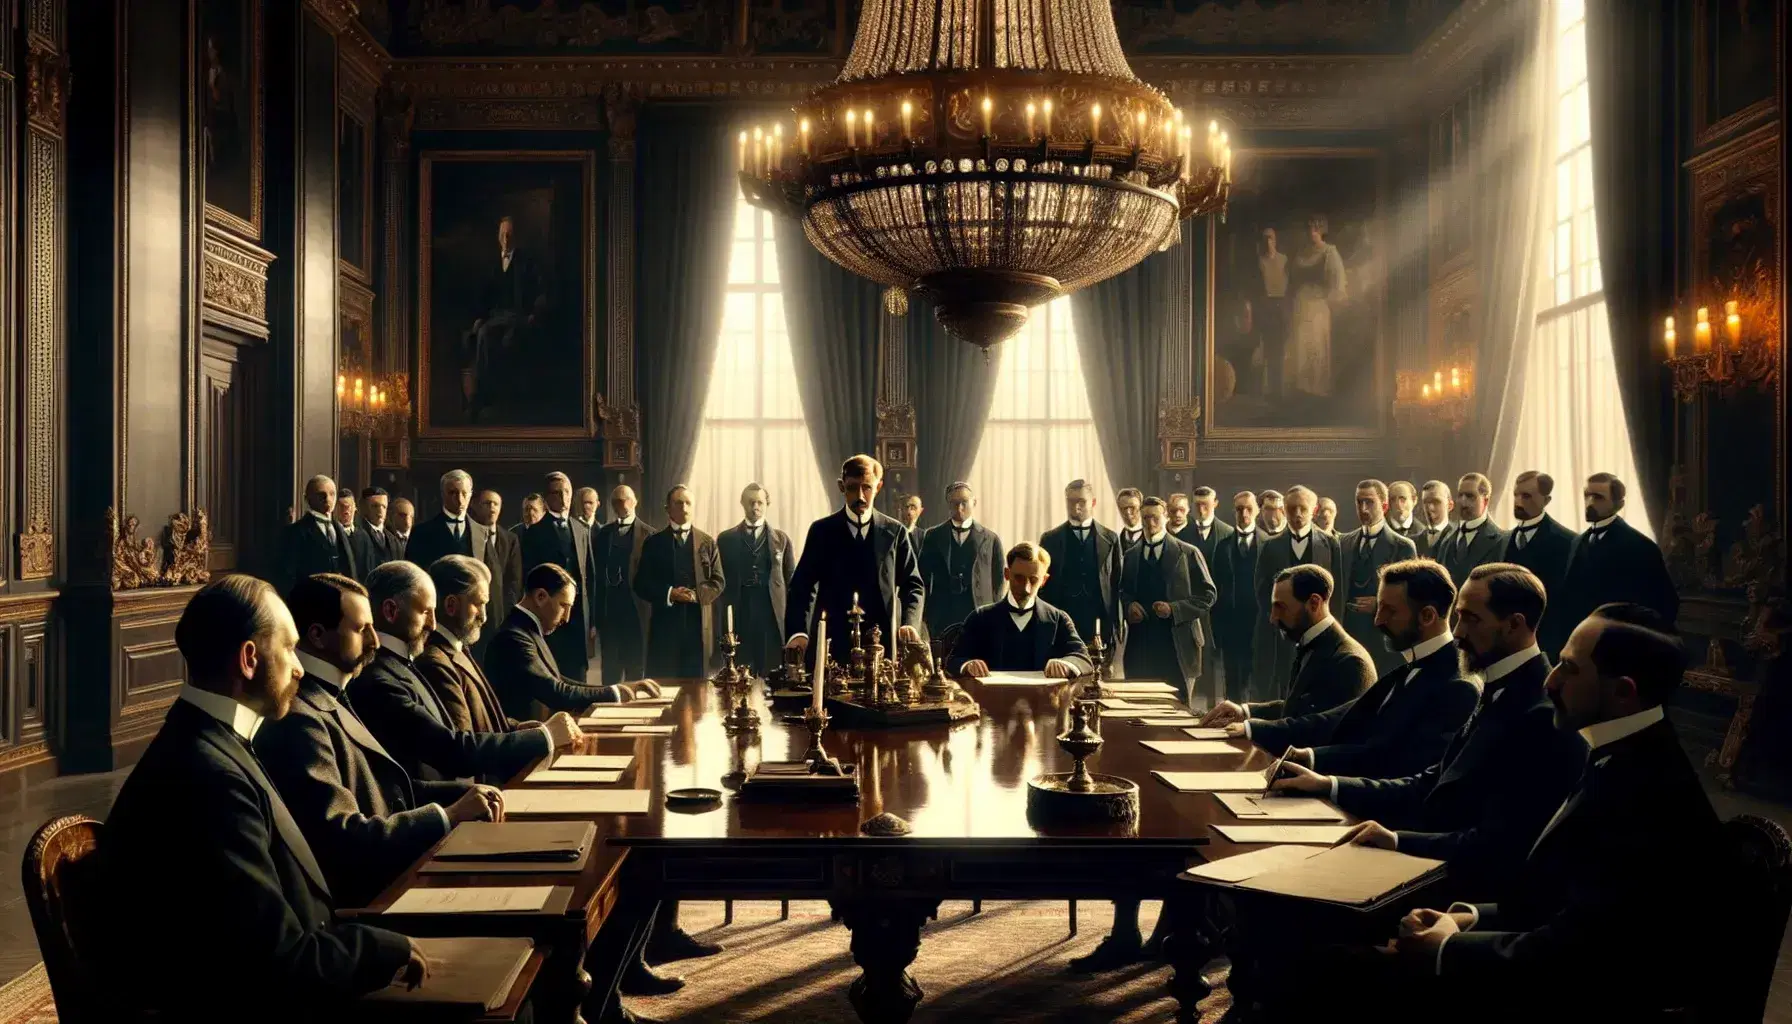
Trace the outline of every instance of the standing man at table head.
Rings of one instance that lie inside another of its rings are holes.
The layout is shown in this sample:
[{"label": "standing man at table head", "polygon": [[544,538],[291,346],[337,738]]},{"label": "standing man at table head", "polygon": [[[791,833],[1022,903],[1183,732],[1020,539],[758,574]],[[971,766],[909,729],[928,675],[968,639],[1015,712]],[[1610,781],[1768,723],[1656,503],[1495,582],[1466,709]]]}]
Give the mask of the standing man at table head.
[{"label": "standing man at table head", "polygon": [[185,662],[187,679],[161,728],[133,769],[109,812],[100,856],[113,898],[101,936],[121,974],[116,989],[137,1008],[158,1011],[169,1020],[232,1021],[256,1016],[256,1008],[275,1007],[311,1018],[336,1017],[350,1000],[401,979],[413,987],[428,974],[428,961],[404,935],[335,918],[338,901],[310,844],[249,746],[264,722],[288,714],[305,673],[296,655],[299,637],[293,618],[268,583],[246,575],[222,575],[192,595],[175,629],[175,642]]},{"label": "standing man at table head", "polygon": [[1198,549],[1169,534],[1167,507],[1162,498],[1147,497],[1140,510],[1144,533],[1140,544],[1126,551],[1121,588],[1121,601],[1129,625],[1124,661],[1128,678],[1162,680],[1173,686],[1184,701],[1193,700],[1188,683],[1199,676],[1205,639],[1201,623],[1203,614],[1211,609],[1218,596],[1210,572]]},{"label": "standing man at table head", "polygon": [[926,594],[924,617],[930,634],[936,636],[965,621],[979,608],[996,601],[1003,591],[1003,543],[996,533],[974,519],[978,501],[969,483],[961,481],[950,484],[945,495],[951,518],[927,531],[920,545],[919,561]]},{"label": "standing man at table head", "polygon": [[596,578],[591,584],[600,590],[593,598],[598,620],[601,644],[602,678],[605,685],[615,686],[627,679],[639,679],[645,675],[645,626],[649,613],[648,605],[635,596],[632,584],[644,544],[653,531],[637,518],[637,495],[629,485],[617,485],[610,494],[611,520],[599,529],[591,544]]},{"label": "standing man at table head", "polygon": [[807,650],[812,631],[821,614],[827,615],[829,640],[834,658],[845,665],[852,645],[847,617],[856,599],[863,613],[866,636],[874,625],[884,628],[887,647],[889,624],[895,622],[899,639],[919,643],[924,587],[916,551],[901,523],[876,511],[872,504],[882,484],[883,468],[878,461],[863,453],[844,461],[838,485],[845,501],[842,510],[811,524],[792,582],[785,621],[788,649]]},{"label": "standing man at table head", "polygon": [[520,544],[526,573],[535,566],[548,562],[561,567],[575,583],[575,603],[570,623],[555,632],[550,642],[561,672],[576,682],[583,683],[588,673],[591,631],[596,620],[589,596],[592,561],[591,531],[571,513],[573,488],[568,475],[557,471],[548,474],[544,482],[545,516],[520,534]]},{"label": "standing man at table head", "polygon": [[1098,620],[1102,625],[1106,643],[1112,650],[1124,635],[1118,603],[1118,590],[1123,567],[1119,535],[1096,521],[1096,495],[1085,479],[1073,480],[1064,491],[1067,521],[1046,531],[1038,545],[1050,559],[1051,571],[1039,593],[1041,598],[1070,615],[1080,637],[1092,640]]},{"label": "standing man at table head", "polygon": [[1048,578],[1052,560],[1043,548],[1024,541],[1007,551],[1004,575],[1007,590],[1002,600],[983,606],[965,620],[962,635],[945,667],[950,673],[982,678],[993,672],[1024,672],[1043,671],[1048,678],[1067,679],[1094,672],[1085,646],[1068,614],[1037,597]]},{"label": "standing man at table head", "polygon": [[769,524],[767,516],[772,500],[768,489],[754,481],[740,493],[743,521],[717,537],[725,583],[721,605],[723,610],[733,609],[734,629],[740,641],[740,663],[762,674],[780,665],[784,637],[783,625],[789,585],[794,574],[795,560],[789,535]]},{"label": "standing man at table head", "polygon": [[636,597],[648,604],[647,674],[651,677],[697,678],[705,676],[715,636],[712,607],[721,595],[726,583],[721,560],[714,538],[693,526],[694,495],[690,488],[680,483],[669,490],[664,503],[668,526],[645,541],[633,583]]},{"label": "standing man at table head", "polygon": [[1142,491],[1135,487],[1125,487],[1116,494],[1116,507],[1121,526],[1118,532],[1123,552],[1141,541],[1144,532],[1141,517],[1142,505],[1145,497]]}]

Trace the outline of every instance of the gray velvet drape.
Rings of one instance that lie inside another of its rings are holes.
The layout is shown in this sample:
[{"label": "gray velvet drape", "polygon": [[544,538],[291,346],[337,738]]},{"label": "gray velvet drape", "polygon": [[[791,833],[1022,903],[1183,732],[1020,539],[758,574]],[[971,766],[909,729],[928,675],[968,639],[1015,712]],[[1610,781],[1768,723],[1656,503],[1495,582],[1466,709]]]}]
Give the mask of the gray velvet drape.
[{"label": "gray velvet drape", "polygon": [[723,312],[734,206],[738,195],[729,122],[720,110],[705,107],[653,106],[641,112],[638,131],[636,323],[638,398],[641,406],[644,477],[641,511],[653,520],[665,490],[687,477],[693,465]]},{"label": "gray velvet drape", "polygon": [[880,285],[850,273],[822,255],[806,239],[799,224],[781,221],[776,227],[776,244],[785,318],[800,398],[826,493],[833,494],[840,464],[855,453],[871,453],[875,442],[879,323],[883,314]]},{"label": "gray velvet drape", "polygon": [[1128,486],[1154,490],[1158,452],[1157,417],[1161,381],[1169,370],[1168,347],[1176,301],[1184,301],[1189,282],[1179,278],[1185,265],[1161,252],[1126,271],[1070,295],[1078,347],[1092,413],[1113,488],[1117,491]]},{"label": "gray velvet drape", "polygon": [[913,300],[906,322],[909,387],[917,412],[917,464],[918,490],[929,509],[945,509],[944,491],[952,482],[968,478],[976,458],[993,400],[998,365],[975,345],[948,334],[936,320],[931,306],[920,300]]}]

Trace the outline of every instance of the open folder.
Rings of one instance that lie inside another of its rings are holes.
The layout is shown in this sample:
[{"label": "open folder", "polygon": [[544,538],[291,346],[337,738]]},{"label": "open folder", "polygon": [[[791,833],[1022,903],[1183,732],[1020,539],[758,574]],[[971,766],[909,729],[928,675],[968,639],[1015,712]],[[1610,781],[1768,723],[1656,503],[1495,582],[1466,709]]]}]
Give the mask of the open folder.
[{"label": "open folder", "polygon": [[1333,847],[1311,858],[1254,876],[1240,883],[1241,888],[1355,906],[1370,904],[1442,872],[1444,862],[1366,846],[1346,845]]},{"label": "open folder", "polygon": [[442,1008],[452,1019],[482,1014],[503,1006],[530,958],[535,943],[530,938],[476,937],[440,938],[422,937],[410,939],[430,960],[430,974],[416,989],[407,989],[400,981],[366,995],[366,999],[378,1002]]}]

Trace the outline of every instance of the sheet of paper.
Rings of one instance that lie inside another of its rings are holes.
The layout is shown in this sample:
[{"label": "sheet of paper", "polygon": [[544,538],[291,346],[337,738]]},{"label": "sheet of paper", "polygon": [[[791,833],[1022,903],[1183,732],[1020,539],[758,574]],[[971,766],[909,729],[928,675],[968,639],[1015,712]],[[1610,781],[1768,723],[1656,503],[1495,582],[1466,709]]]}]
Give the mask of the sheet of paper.
[{"label": "sheet of paper", "polygon": [[1226,730],[1222,727],[1192,727],[1183,730],[1192,739],[1202,740],[1227,739]]},{"label": "sheet of paper", "polygon": [[[1256,771],[1187,772],[1154,770],[1152,774],[1164,783],[1181,792],[1261,792],[1265,785],[1263,773]],[[506,808],[510,807],[506,796]]]},{"label": "sheet of paper", "polygon": [[547,784],[607,785],[619,782],[623,775],[623,771],[597,771],[544,768],[533,771],[525,780],[530,783]]},{"label": "sheet of paper", "polygon": [[640,706],[633,704],[622,704],[620,705],[600,705],[591,709],[581,720],[632,719],[657,719],[665,713],[665,707],[647,706]]},{"label": "sheet of paper", "polygon": [[598,720],[588,719],[580,719],[581,728],[591,732],[662,736],[671,736],[677,727],[673,725],[641,724],[639,720],[611,719]]},{"label": "sheet of paper", "polygon": [[1191,716],[1184,716],[1170,717],[1155,716],[1136,719],[1141,724],[1148,727],[1167,727],[1171,728],[1184,726],[1196,719]]},{"label": "sheet of paper", "polygon": [[1258,875],[1242,883],[1244,887],[1286,895],[1356,905],[1368,903],[1397,890],[1442,867],[1441,861],[1365,846],[1335,846],[1303,862]]},{"label": "sheet of paper", "polygon": [[506,815],[561,815],[640,814],[648,812],[651,792],[643,789],[607,790],[582,789],[507,789],[502,792]]},{"label": "sheet of paper", "polygon": [[1102,683],[1102,690],[1122,697],[1132,695],[1140,696],[1158,694],[1174,696],[1179,692],[1171,685],[1163,682],[1139,682],[1115,681]]},{"label": "sheet of paper", "polygon": [[1048,679],[1043,671],[1025,672],[1014,672],[992,672],[978,680],[984,685],[1040,685],[1050,683],[1055,684],[1063,680]]},{"label": "sheet of paper", "polygon": [[1192,755],[1247,755],[1248,751],[1239,749],[1224,741],[1194,740],[1141,740],[1141,745],[1160,754],[1169,756]]},{"label": "sheet of paper", "polygon": [[1240,882],[1264,873],[1296,864],[1325,852],[1323,847],[1304,845],[1281,845],[1225,858],[1187,870],[1184,874],[1188,876],[1233,883]]},{"label": "sheet of paper", "polygon": [[396,914],[431,913],[476,913],[541,911],[553,890],[552,886],[519,887],[412,888],[400,895],[384,912]]},{"label": "sheet of paper", "polygon": [[1106,711],[1119,712],[1163,714],[1168,715],[1182,710],[1173,703],[1169,702],[1145,703],[1137,702],[1124,698],[1101,698],[1098,704]]},{"label": "sheet of paper", "polygon": [[1324,800],[1313,797],[1289,797],[1273,795],[1263,796],[1246,793],[1222,793],[1215,796],[1233,815],[1258,821],[1274,820],[1339,821],[1344,819],[1343,813]]},{"label": "sheet of paper", "polygon": [[1228,824],[1220,824],[1213,827],[1229,840],[1238,843],[1299,843],[1328,845],[1338,842],[1349,830],[1349,826],[1341,825]]},{"label": "sheet of paper", "polygon": [[672,736],[676,730],[676,725],[652,725],[630,724],[622,726],[621,732],[627,734],[662,736]]},{"label": "sheet of paper", "polygon": [[631,766],[634,760],[634,754],[567,754],[556,758],[552,763],[552,768],[558,770],[603,771],[614,771],[625,770]]}]

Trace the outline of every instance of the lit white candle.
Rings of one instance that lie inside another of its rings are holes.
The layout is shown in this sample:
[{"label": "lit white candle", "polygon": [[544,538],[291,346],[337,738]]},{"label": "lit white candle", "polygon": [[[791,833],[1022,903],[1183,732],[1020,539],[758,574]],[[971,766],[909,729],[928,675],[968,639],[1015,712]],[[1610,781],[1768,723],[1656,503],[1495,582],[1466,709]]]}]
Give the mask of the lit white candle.
[{"label": "lit white candle", "polygon": [[983,99],[981,105],[983,129],[984,136],[992,137],[992,126],[993,104],[991,99],[987,94]]},{"label": "lit white candle", "polygon": [[1036,104],[1032,102],[1028,102],[1025,109],[1027,137],[1029,141],[1033,140],[1036,136],[1035,131],[1035,120],[1037,109]]},{"label": "lit white candle", "polygon": [[1094,637],[1099,638],[1101,634],[1101,620],[1096,618],[1094,625]]},{"label": "lit white candle", "polygon": [[808,118],[803,118],[800,123],[800,131],[803,156],[807,159],[811,154],[810,141],[811,123]]},{"label": "lit white candle", "polygon": [[1099,144],[1101,113],[1101,106],[1098,102],[1091,105],[1091,132],[1090,141]]},{"label": "lit white candle", "polygon": [[739,133],[738,144],[738,162],[737,171],[745,172],[747,165],[748,137],[748,133],[744,130]]},{"label": "lit white candle", "polygon": [[905,142],[913,140],[912,127],[912,115],[913,107],[910,101],[904,100],[901,106],[901,113],[903,125],[903,134]]},{"label": "lit white candle", "polygon": [[856,110],[848,109],[845,113],[845,117],[847,133],[847,139],[849,148],[856,148],[857,144],[856,132],[857,116]]},{"label": "lit white candle", "polygon": [[812,707],[818,713],[823,710],[825,674],[827,655],[827,627],[826,612],[820,616],[815,642],[815,666],[812,676]]},{"label": "lit white candle", "polygon": [[772,151],[771,160],[773,171],[782,167],[782,122],[774,124],[772,138]]},{"label": "lit white candle", "polygon": [[1051,137],[1053,111],[1054,107],[1053,102],[1049,97],[1043,101],[1044,132],[1047,139]]},{"label": "lit white candle", "polygon": [[733,605],[728,605],[726,611],[726,632],[732,634],[734,631],[734,626]]},{"label": "lit white candle", "polygon": [[871,108],[867,108],[863,114],[863,119],[865,134],[865,144],[867,148],[875,148],[876,142],[873,112]]}]

